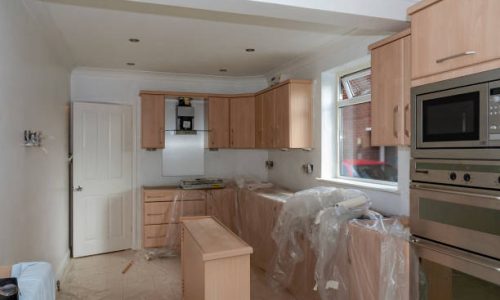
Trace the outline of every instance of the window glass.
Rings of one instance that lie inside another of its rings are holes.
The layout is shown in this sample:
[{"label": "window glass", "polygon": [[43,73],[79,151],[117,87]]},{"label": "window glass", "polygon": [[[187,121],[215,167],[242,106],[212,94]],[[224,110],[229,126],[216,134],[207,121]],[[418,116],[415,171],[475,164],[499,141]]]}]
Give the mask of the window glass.
[{"label": "window glass", "polygon": [[358,72],[341,77],[339,84],[342,88],[339,92],[338,110],[339,126],[338,174],[342,177],[354,178],[360,180],[372,180],[388,182],[397,182],[397,147],[380,147],[371,145],[371,109],[370,94],[371,90],[370,77],[370,70],[365,69]]}]

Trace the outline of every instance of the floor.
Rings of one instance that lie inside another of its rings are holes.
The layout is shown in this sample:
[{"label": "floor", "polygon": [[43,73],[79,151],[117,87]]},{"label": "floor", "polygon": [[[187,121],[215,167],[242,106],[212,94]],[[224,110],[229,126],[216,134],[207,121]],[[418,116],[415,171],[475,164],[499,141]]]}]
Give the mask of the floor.
[{"label": "floor", "polygon": [[[165,299],[172,300],[181,299],[181,286],[180,259],[176,257],[145,260],[145,251],[136,251],[129,250],[82,258],[72,259],[61,282],[61,290],[58,294],[57,300],[84,300],[88,299],[97,300],[101,299],[112,300],[118,299],[153,300],[160,300]],[[251,279],[251,300],[294,300],[293,296],[284,291],[275,291],[266,285],[265,275],[260,269],[252,268]],[[134,263],[126,273],[122,274],[123,270],[132,259]]]}]

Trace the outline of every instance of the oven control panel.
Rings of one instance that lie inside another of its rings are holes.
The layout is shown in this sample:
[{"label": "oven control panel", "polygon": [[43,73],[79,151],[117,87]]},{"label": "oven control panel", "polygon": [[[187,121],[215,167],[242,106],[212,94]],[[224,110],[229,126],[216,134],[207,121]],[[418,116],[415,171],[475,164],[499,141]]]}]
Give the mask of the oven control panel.
[{"label": "oven control panel", "polygon": [[500,140],[500,87],[490,89],[488,113],[488,123],[489,141],[495,141]]},{"label": "oven control panel", "polygon": [[500,189],[500,161],[481,161],[459,160],[418,159],[413,159],[411,165],[411,180],[417,182],[435,183],[462,186],[467,186],[481,188]]}]

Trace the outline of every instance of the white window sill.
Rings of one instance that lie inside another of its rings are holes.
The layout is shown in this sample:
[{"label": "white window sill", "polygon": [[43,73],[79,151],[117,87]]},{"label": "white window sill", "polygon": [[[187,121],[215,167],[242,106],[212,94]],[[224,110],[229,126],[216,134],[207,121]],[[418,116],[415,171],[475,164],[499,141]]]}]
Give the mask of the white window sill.
[{"label": "white window sill", "polygon": [[336,178],[316,178],[317,181],[336,184],[345,185],[345,186],[363,188],[372,190],[388,192],[392,193],[399,194],[399,189],[397,185],[389,185],[366,182]]}]

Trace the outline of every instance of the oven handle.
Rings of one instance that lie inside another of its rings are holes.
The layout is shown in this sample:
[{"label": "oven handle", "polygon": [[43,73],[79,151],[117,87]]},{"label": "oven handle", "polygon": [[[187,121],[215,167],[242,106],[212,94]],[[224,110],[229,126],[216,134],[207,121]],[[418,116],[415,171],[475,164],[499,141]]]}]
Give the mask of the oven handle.
[{"label": "oven handle", "polygon": [[409,187],[427,191],[440,192],[444,192],[448,193],[462,196],[475,197],[483,198],[487,199],[500,200],[500,196],[487,195],[483,194],[473,193],[463,192],[456,189],[443,187],[435,188],[433,186],[417,183],[411,183]]},{"label": "oven handle", "polygon": [[500,267],[496,267],[489,264],[480,260],[482,258],[470,258],[465,255],[461,255],[460,253],[455,253],[459,250],[448,250],[443,246],[430,242],[422,240],[413,236],[410,238],[410,242],[418,247],[422,247],[432,251],[438,252],[444,255],[452,257],[456,259],[463,260],[497,272],[500,272]]}]

